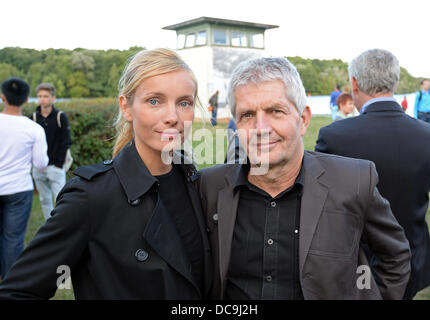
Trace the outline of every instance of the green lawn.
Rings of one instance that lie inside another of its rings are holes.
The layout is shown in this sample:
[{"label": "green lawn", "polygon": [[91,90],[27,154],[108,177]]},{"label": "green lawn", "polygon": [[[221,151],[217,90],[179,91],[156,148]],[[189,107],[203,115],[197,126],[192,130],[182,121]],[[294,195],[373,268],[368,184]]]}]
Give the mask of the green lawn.
[{"label": "green lawn", "polygon": [[[305,149],[309,150],[313,150],[315,145],[319,130],[319,128],[330,123],[331,117],[315,116],[312,119],[306,135],[305,134],[304,141]],[[34,198],[32,210],[26,236],[26,244],[33,238],[37,231],[44,222],[43,215],[41,211],[40,204],[37,195]],[[54,298],[52,299],[65,300],[75,299],[72,290],[58,290]],[[423,300],[430,300],[430,287],[419,293],[416,297],[416,299]],[[203,126],[214,133],[215,133],[215,129],[208,122]],[[203,124],[199,123],[195,123],[194,129],[201,128]],[[430,209],[427,214],[427,221],[430,226]],[[216,128],[226,128],[227,124],[221,124]],[[196,141],[192,143],[194,147],[201,142]],[[213,155],[215,160],[216,154]]]}]

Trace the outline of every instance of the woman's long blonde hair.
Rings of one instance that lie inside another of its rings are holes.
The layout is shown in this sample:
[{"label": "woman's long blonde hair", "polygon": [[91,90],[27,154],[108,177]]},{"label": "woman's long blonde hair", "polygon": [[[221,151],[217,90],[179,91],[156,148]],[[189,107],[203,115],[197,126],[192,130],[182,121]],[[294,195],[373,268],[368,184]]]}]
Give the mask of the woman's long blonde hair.
[{"label": "woman's long blonde hair", "polygon": [[[119,82],[119,96],[123,96],[127,99],[127,103],[130,107],[133,102],[135,92],[143,80],[155,76],[179,70],[188,70],[196,88],[195,96],[196,104],[201,105],[197,96],[197,81],[194,74],[186,63],[173,50],[162,48],[150,50],[143,50],[135,54],[130,60],[124,70]],[[120,107],[115,121],[116,133],[116,137],[113,149],[113,158],[121,151],[121,149],[125,146],[133,139],[133,128],[132,123],[126,121]]]}]

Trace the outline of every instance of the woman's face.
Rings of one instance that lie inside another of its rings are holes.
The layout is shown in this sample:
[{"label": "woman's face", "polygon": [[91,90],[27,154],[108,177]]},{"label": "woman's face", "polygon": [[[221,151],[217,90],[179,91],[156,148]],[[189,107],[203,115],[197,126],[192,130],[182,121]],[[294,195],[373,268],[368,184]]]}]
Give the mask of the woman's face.
[{"label": "woman's face", "polygon": [[127,121],[132,123],[134,132],[136,147],[142,159],[146,157],[161,156],[161,151],[168,151],[178,148],[184,140],[184,134],[190,129],[194,116],[194,110],[196,86],[189,72],[185,70],[179,70],[160,75],[154,76],[144,80],[136,90],[131,105],[124,96],[120,96],[120,106]]}]

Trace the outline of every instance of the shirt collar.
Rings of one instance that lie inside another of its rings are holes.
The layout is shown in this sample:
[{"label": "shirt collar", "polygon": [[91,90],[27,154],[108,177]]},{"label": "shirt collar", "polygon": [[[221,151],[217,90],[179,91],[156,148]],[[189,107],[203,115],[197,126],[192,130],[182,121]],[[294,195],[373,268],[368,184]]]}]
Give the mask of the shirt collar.
[{"label": "shirt collar", "polygon": [[362,114],[364,113],[366,108],[371,104],[378,102],[396,102],[397,104],[397,100],[393,97],[381,97],[379,98],[374,98],[366,102],[362,107],[360,111],[360,114]]},{"label": "shirt collar", "polygon": [[[234,190],[236,190],[241,186],[248,186],[251,184],[248,180],[248,175],[250,168],[249,159],[246,159],[248,160],[244,163],[239,166],[241,166],[236,177],[234,181]],[[304,168],[303,164],[304,162],[302,158],[302,161],[301,168],[298,175],[295,180],[294,185],[298,184],[302,186],[303,188],[304,184]]]}]

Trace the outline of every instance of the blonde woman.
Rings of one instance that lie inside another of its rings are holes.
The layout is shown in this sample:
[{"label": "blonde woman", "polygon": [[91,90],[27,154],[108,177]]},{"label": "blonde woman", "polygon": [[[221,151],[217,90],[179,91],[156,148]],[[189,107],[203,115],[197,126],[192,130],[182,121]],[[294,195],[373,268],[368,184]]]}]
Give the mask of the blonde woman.
[{"label": "blonde woman", "polygon": [[55,294],[63,274],[70,272],[76,299],[204,299],[211,284],[211,269],[210,252],[199,197],[194,185],[198,171],[175,151],[173,158],[183,161],[166,162],[172,156],[172,152],[184,139],[187,125],[193,121],[197,95],[197,82],[191,70],[176,53],[165,48],[138,52],[127,65],[120,81],[119,110],[117,121],[117,136],[114,148],[114,158],[95,165],[84,166],[75,170],[77,177],[69,181],[58,197],[57,206],[52,212],[52,216],[38,233],[0,286],[0,298],[27,298],[32,299],[49,298]]}]

